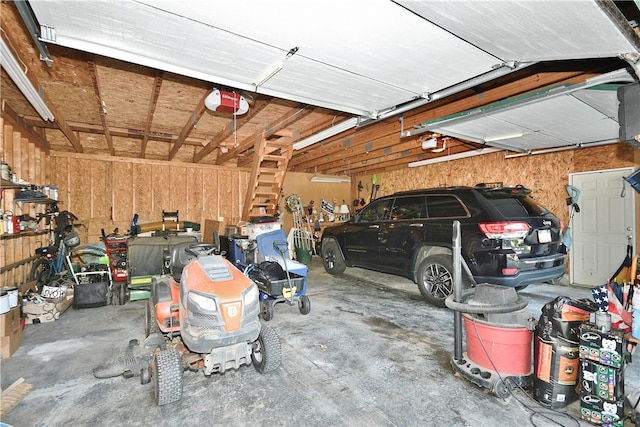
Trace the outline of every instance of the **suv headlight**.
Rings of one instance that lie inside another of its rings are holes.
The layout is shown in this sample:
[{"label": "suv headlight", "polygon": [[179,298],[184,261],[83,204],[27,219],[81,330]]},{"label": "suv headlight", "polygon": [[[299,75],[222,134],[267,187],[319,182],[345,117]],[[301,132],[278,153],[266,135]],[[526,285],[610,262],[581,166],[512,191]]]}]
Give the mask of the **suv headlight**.
[{"label": "suv headlight", "polygon": [[189,299],[203,309],[209,311],[217,311],[217,305],[214,299],[209,297],[192,292],[189,292]]},{"label": "suv headlight", "polygon": [[244,294],[243,301],[244,299],[244,305],[247,306],[257,301],[259,296],[259,292],[257,287],[258,286],[254,285]]}]

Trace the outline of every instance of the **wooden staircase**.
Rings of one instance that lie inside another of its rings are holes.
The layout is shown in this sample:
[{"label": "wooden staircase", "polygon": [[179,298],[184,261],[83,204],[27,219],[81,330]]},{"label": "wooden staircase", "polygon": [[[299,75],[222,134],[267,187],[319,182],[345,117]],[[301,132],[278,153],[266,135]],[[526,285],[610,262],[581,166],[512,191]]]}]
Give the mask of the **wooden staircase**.
[{"label": "wooden staircase", "polygon": [[242,219],[246,221],[255,216],[276,216],[277,206],[281,193],[282,186],[289,161],[292,155],[293,133],[287,130],[282,130],[268,138],[263,132],[263,136],[257,140],[254,147],[252,171],[243,210]]}]

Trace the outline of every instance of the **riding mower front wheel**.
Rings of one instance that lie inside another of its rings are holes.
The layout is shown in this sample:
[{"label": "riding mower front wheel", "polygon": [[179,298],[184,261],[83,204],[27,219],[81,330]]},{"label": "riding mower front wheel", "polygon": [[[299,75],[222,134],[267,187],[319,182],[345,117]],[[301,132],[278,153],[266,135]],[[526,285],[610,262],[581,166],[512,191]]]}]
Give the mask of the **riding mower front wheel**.
[{"label": "riding mower front wheel", "polygon": [[259,373],[263,374],[275,370],[280,366],[281,360],[281,347],[279,339],[275,331],[270,326],[262,326],[258,339],[253,344],[251,358],[253,366]]}]

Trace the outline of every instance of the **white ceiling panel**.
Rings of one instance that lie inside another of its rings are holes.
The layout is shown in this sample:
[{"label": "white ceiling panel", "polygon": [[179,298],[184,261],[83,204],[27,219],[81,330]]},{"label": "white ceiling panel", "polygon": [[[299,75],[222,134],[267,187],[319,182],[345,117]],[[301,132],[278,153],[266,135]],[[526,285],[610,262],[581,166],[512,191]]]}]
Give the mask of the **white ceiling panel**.
[{"label": "white ceiling panel", "polygon": [[[504,101],[423,124],[424,129],[450,136],[486,144],[490,146],[500,147],[521,151],[606,142],[617,142],[619,127],[617,119],[618,100],[617,95],[617,86],[632,80],[632,76],[625,70],[619,70],[585,84],[555,88],[541,93]],[[597,84],[601,81],[607,84]]]},{"label": "white ceiling panel", "polygon": [[[117,0],[69,1],[30,1],[39,23],[55,28],[58,44],[208,81],[217,84],[332,108],[360,115],[376,116],[377,112],[444,89],[488,72],[506,61],[534,61],[542,59],[611,56],[632,50],[631,45],[594,1],[509,1],[493,2],[471,1],[404,1],[397,4],[389,0],[300,2],[292,0],[221,0],[215,1]],[[256,89],[255,84],[276,70],[274,75]],[[287,53],[294,48],[298,50],[287,59]]]},{"label": "white ceiling panel", "polygon": [[398,3],[476,46],[506,61],[512,60],[524,62],[550,60],[607,57],[615,57],[619,54],[636,52],[639,48],[632,38],[620,31],[616,19],[625,20],[615,8],[603,9],[605,3],[577,0],[514,0],[488,1],[475,0],[459,1],[399,0]]}]

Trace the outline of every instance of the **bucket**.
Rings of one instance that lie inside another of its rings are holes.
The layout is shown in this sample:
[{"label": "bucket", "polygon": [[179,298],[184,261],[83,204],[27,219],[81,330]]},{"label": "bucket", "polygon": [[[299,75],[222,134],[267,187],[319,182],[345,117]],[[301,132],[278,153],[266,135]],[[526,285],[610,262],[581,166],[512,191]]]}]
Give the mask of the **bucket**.
[{"label": "bucket", "polygon": [[11,288],[6,288],[6,291],[8,295],[8,299],[10,308],[14,308],[18,306],[18,288],[16,287],[9,287]]},{"label": "bucket", "polygon": [[499,327],[475,320],[465,314],[464,321],[467,344],[467,352],[469,359],[478,365],[490,370],[508,375],[523,376],[531,374],[532,370],[532,344],[532,331],[525,327]]},{"label": "bucket", "polygon": [[295,249],[296,255],[296,260],[304,264],[309,264],[311,260],[311,251],[307,249],[297,248]]},{"label": "bucket", "polygon": [[9,294],[5,291],[4,290],[0,292],[0,314],[4,314],[10,311]]}]

